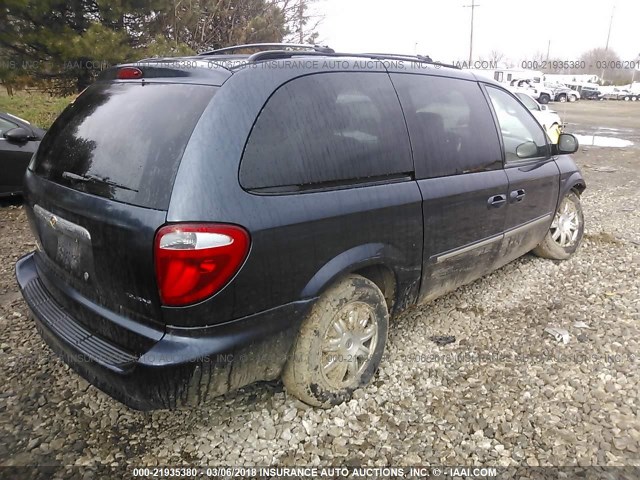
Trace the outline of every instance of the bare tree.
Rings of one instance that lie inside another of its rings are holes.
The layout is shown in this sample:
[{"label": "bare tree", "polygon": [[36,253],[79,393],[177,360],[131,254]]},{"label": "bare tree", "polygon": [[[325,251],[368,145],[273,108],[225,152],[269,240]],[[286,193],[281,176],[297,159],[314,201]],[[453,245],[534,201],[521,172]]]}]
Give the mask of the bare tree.
[{"label": "bare tree", "polygon": [[505,57],[504,53],[501,52],[497,50],[492,50],[489,55],[489,59],[492,63],[497,65],[499,63],[504,61]]},{"label": "bare tree", "polygon": [[319,35],[317,29],[325,17],[313,11],[312,6],[318,0],[271,0],[283,13],[287,30],[284,37],[284,41],[299,43],[316,43]]},{"label": "bare tree", "polygon": [[598,48],[587,51],[581,55],[580,59],[584,66],[579,73],[593,74],[605,79],[606,84],[607,83],[620,85],[630,83],[633,73],[614,50],[603,48]]}]

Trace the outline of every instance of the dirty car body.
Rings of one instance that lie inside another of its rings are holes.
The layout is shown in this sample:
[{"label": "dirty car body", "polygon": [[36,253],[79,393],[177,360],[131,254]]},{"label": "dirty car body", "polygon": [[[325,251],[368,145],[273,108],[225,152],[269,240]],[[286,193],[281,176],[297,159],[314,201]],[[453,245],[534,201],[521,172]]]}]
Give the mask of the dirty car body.
[{"label": "dirty car body", "polygon": [[[510,140],[502,135],[489,92],[516,98],[497,84],[451,68],[425,69],[368,62],[364,72],[362,58],[336,55],[300,57],[310,61],[294,63],[288,58],[270,60],[278,69],[258,61],[238,66],[201,57],[152,61],[110,69],[72,104],[52,126],[25,177],[26,209],[38,249],[18,261],[15,274],[41,334],[53,350],[94,385],[136,409],[173,408],[193,404],[256,381],[278,379],[302,322],[314,303],[334,282],[352,272],[373,280],[383,291],[392,314],[451,291],[530,251],[547,232],[560,198],[568,191],[583,191],[586,183],[569,155],[557,155],[551,145],[541,144],[536,155],[516,160],[509,157]],[[183,243],[193,241],[240,249],[212,263],[198,263],[196,274],[177,261]],[[442,118],[462,96],[472,105],[472,116],[461,107],[461,118]],[[345,152],[365,165],[362,171],[346,174],[340,170]],[[472,135],[469,126],[483,124],[484,138]],[[478,165],[471,151],[482,149],[483,163]],[[223,280],[209,276],[218,269],[226,272]],[[294,164],[296,151],[309,163]]]}]

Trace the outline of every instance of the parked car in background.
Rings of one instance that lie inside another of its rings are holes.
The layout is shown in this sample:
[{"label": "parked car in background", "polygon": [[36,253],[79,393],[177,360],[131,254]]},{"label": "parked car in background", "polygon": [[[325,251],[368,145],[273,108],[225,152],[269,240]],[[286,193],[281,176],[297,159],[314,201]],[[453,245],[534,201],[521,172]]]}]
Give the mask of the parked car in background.
[{"label": "parked car in background", "polygon": [[640,95],[632,92],[628,90],[615,88],[613,90],[602,95],[602,99],[609,100],[637,101]]},{"label": "parked car in background", "polygon": [[509,85],[514,80],[529,80],[535,85],[541,84],[544,78],[544,74],[542,71],[526,69],[496,69],[494,70],[490,70],[491,76],[495,81]]},{"label": "parked car in background", "polygon": [[[563,261],[578,249],[585,229],[580,197],[587,185],[570,155],[578,149],[577,138],[564,134],[554,146],[529,110],[503,86],[461,70],[415,57],[336,53],[325,47],[309,46],[294,52],[284,43],[250,55],[233,54],[251,47],[237,46],[170,61],[164,58],[108,68],[51,126],[25,176],[25,210],[38,247],[16,263],[16,278],[42,337],[63,359],[93,384],[134,408],[147,409],[193,405],[255,381],[282,378],[287,392],[312,405],[327,407],[344,402],[372,380],[383,358],[391,317],[415,304],[427,302],[500,267],[532,250],[540,256]],[[311,56],[325,61],[290,61]]]},{"label": "parked car in background", "polygon": [[580,95],[582,99],[593,100],[603,100],[603,94],[598,88],[590,86],[581,86],[579,92],[580,90]]},{"label": "parked car in background", "polygon": [[527,79],[516,79],[509,83],[513,91],[518,91],[529,94],[531,96],[541,104],[547,104],[555,98],[552,90],[546,87],[541,83],[533,83]]},{"label": "parked car in background", "polygon": [[15,195],[21,194],[24,175],[30,160],[38,147],[45,131],[32,125],[28,121],[6,112],[0,112],[0,197]]},{"label": "parked car in background", "polygon": [[530,111],[548,135],[551,140],[554,144],[558,142],[559,136],[563,132],[564,126],[560,117],[556,111],[550,110],[548,106],[539,104],[535,99],[528,94],[521,92],[515,92],[515,94],[518,98]]},{"label": "parked car in background", "polygon": [[545,82],[544,86],[550,90],[551,90],[554,100],[562,103],[567,102],[574,102],[580,99],[580,94],[574,90],[570,88],[565,85],[557,83]]}]

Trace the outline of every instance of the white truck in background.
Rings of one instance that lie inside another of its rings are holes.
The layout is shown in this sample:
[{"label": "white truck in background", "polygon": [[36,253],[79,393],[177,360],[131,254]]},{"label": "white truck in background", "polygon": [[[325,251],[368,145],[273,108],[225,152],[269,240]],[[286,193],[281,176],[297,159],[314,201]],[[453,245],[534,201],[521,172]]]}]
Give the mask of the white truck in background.
[{"label": "white truck in background", "polygon": [[541,71],[518,69],[494,69],[490,70],[472,69],[470,71],[477,75],[492,79],[498,82],[529,95],[542,104],[546,104],[555,99],[554,91],[545,86],[543,81],[544,75]]}]

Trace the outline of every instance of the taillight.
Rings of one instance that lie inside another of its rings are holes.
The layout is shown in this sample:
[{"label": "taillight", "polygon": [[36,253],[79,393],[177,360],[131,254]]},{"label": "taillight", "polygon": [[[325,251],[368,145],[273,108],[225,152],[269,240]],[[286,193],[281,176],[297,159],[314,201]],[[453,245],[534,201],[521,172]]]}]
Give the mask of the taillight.
[{"label": "taillight", "polygon": [[198,302],[214,294],[227,284],[246,258],[249,248],[250,241],[248,233],[241,227],[218,224],[176,224],[163,227],[157,231],[155,242],[155,265],[160,297],[163,304],[171,306],[182,306]]},{"label": "taillight", "polygon": [[139,79],[143,77],[143,73],[142,70],[136,67],[123,67],[118,70],[117,75],[117,79]]}]

